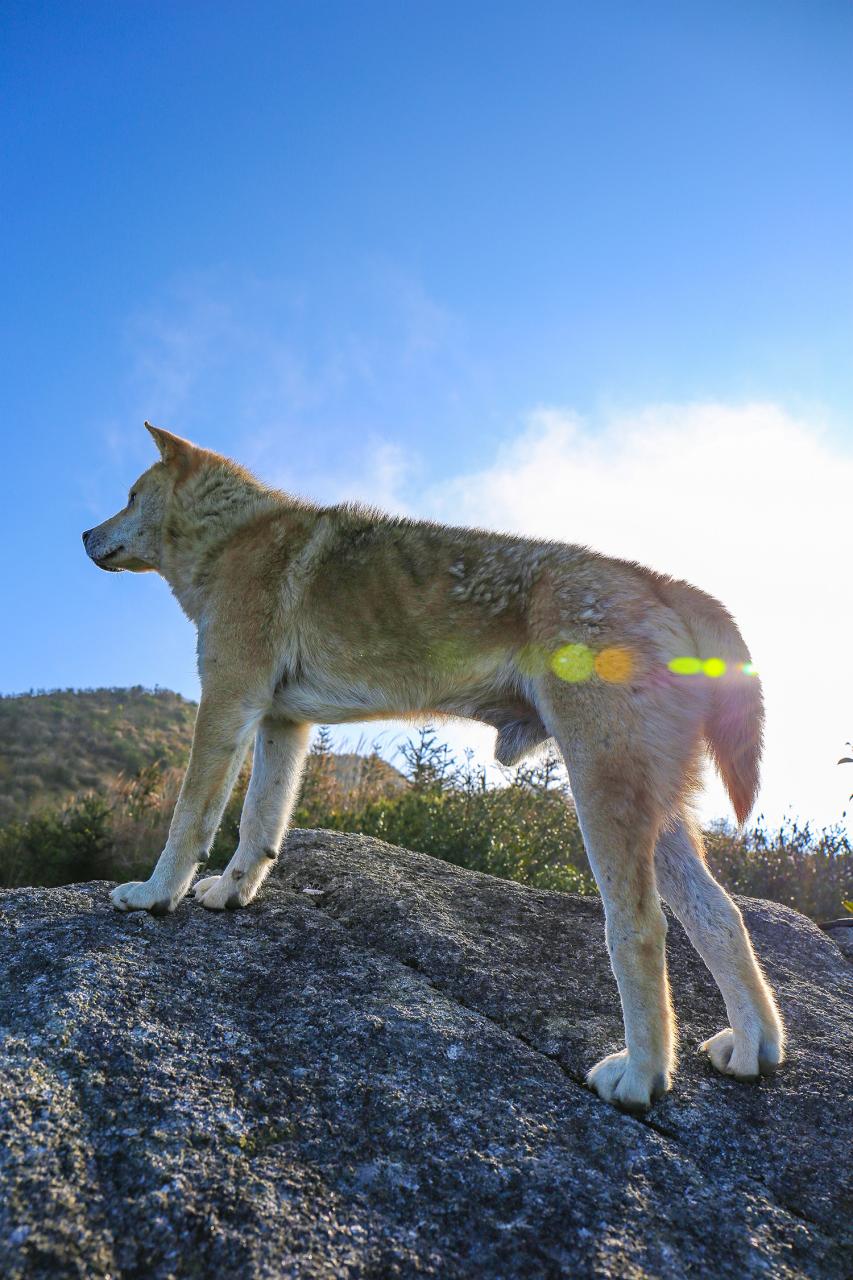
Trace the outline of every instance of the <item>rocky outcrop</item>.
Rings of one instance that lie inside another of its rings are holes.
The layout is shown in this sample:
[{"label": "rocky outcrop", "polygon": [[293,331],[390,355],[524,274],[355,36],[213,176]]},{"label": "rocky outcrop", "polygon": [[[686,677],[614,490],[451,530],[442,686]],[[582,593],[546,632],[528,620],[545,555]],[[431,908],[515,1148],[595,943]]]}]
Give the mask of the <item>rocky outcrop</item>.
[{"label": "rocky outcrop", "polygon": [[853,961],[853,916],[822,923],[820,927],[836,944],[845,956]]},{"label": "rocky outcrop", "polygon": [[780,998],[791,1036],[790,1060],[776,1078],[744,1086],[717,1076],[693,1046],[725,1024],[721,997],[675,922],[667,945],[682,1040],[682,1062],[674,1091],[640,1119],[609,1109],[582,1085],[586,1068],[623,1043],[619,1005],[605,950],[599,900],[528,890],[364,838],[321,832],[293,832],[274,878],[249,910],[213,916],[189,901],[167,918],[112,912],[103,883],[0,894],[0,1272],[5,1277],[527,1277],[847,1277],[850,1261],[851,969],[832,941],[805,918],[775,903],[741,900],[754,941]]}]

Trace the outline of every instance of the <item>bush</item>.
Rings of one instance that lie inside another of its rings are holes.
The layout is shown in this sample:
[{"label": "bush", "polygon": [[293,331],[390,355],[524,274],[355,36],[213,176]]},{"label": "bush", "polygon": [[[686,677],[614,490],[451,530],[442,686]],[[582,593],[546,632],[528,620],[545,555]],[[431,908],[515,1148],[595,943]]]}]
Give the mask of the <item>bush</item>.
[{"label": "bush", "polygon": [[489,787],[484,770],[472,768],[469,761],[460,768],[450,757],[446,748],[437,744],[433,730],[423,730],[419,739],[402,749],[410,786],[391,795],[371,797],[356,803],[347,795],[324,794],[322,807],[303,796],[294,819],[300,825],[355,831],[436,856],[452,863],[543,888],[590,892],[595,891],[576,817],[553,759],[517,769],[505,788]]},{"label": "bush", "polygon": [[[454,864],[547,889],[595,892],[578,823],[561,768],[553,757],[505,773],[506,786],[489,786],[485,771],[454,760],[429,728],[403,748],[403,777],[376,754],[340,756],[332,751],[328,731],[321,731],[311,753],[293,823],[300,826],[359,832],[436,856]],[[102,791],[82,796],[60,811],[48,811],[0,829],[0,885],[55,884],[98,878],[122,880],[147,878],[164,844],[181,780],[181,770],[154,764],[130,778],[119,776]],[[773,833],[757,828],[740,836],[722,824],[706,833],[709,866],[729,891],[780,901],[818,919],[836,917],[853,894],[853,852],[847,836],[837,827],[818,832],[791,822]],[[248,763],[241,771],[212,849],[211,866],[224,867],[237,845],[241,812],[250,772]]]},{"label": "bush", "polygon": [[729,891],[774,900],[794,908],[815,919],[826,920],[842,914],[844,901],[850,898],[853,885],[853,849],[846,834],[836,826],[814,833],[809,826],[790,822],[771,832],[758,828],[738,835],[722,824],[706,833],[707,861],[713,873]]},{"label": "bush", "polygon": [[0,829],[0,884],[7,886],[33,884],[52,886],[109,876],[112,863],[111,856],[112,838],[109,805],[103,797],[92,794],[77,799],[61,811],[48,813]]}]

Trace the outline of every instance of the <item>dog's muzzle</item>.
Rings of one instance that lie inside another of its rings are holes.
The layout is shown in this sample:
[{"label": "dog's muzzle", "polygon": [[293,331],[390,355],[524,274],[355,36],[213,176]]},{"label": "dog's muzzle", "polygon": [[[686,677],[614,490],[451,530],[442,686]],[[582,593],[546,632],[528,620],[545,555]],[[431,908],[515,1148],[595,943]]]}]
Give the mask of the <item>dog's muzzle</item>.
[{"label": "dog's muzzle", "polygon": [[123,544],[113,549],[105,555],[95,556],[89,548],[89,539],[94,530],[90,529],[83,532],[82,539],[85,549],[90,558],[98,567],[106,571],[115,572],[121,572],[121,567],[109,565],[108,561],[124,549]]}]

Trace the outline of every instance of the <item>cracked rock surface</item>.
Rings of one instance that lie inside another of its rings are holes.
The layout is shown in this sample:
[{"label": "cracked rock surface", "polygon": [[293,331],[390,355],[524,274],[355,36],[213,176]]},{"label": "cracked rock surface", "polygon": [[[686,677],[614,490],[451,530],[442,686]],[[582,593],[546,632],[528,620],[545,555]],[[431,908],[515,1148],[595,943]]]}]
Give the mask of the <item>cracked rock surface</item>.
[{"label": "cracked rock surface", "polygon": [[363,837],[295,830],[259,900],[244,912],[209,913],[190,900],[164,919],[112,911],[104,884],[0,892],[0,1273],[5,1277],[454,1277],[721,1277],[848,1277],[852,1270],[850,1153],[853,1088],[851,967],[833,942],[804,917],[774,903],[740,899],[757,950],[779,997],[791,1039],[789,1062],[775,1078],[746,1086],[721,1078],[693,1049],[726,1023],[721,997],[676,922],[670,921],[668,953],[683,1056],[673,1091],[639,1121],[603,1105],[582,1083],[586,1068],[623,1044],[618,997],[605,950],[599,900],[542,892],[477,874]]}]

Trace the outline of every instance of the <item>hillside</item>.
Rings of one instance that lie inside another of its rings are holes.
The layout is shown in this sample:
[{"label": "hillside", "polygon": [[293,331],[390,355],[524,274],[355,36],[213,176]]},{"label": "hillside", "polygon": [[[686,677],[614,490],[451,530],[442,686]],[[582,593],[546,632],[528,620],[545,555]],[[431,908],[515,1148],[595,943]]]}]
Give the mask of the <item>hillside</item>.
[{"label": "hillside", "polygon": [[58,803],[80,791],[103,788],[117,773],[132,775],[158,759],[166,765],[181,765],[188,755],[196,709],[195,704],[168,690],[135,688],[57,690],[0,698],[0,823],[24,817]]},{"label": "hillside", "polygon": [[[0,886],[55,885],[98,878],[123,881],[146,877],[167,836],[191,740],[196,705],[169,691],[136,688],[53,692],[0,699]],[[550,759],[530,762],[506,777],[506,785],[490,785],[482,771],[455,760],[430,727],[401,749],[403,773],[376,754],[334,753],[329,733],[316,734],[293,825],[357,832],[428,853],[464,867],[547,889],[589,892],[594,887],[576,815]],[[739,834],[722,826],[705,832],[709,867],[730,892],[773,899],[823,922],[841,916],[853,895],[853,849],[844,831],[789,824],[773,832],[760,825]],[[247,761],[225,810],[212,855],[224,866],[236,846],[249,769]]]},{"label": "hillside", "polygon": [[[86,790],[104,791],[118,773],[132,778],[141,769],[159,761],[162,765],[182,767],[188,758],[197,706],[177,693],[162,689],[135,688],[69,689],[0,697],[0,826],[55,806]],[[361,778],[366,759],[350,752],[329,756],[330,767],[340,785],[352,788]],[[393,790],[403,784],[398,770],[375,758],[370,765],[379,782]]]}]

